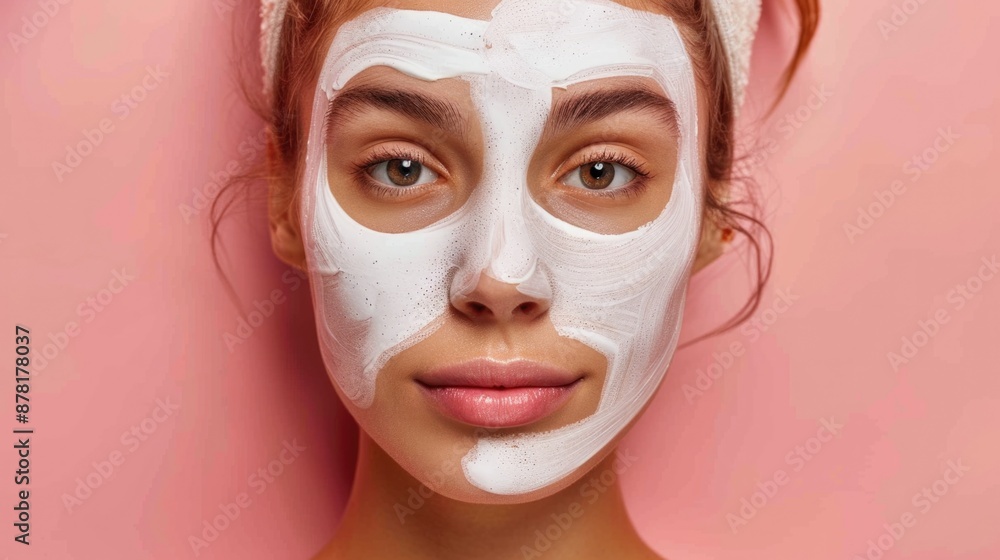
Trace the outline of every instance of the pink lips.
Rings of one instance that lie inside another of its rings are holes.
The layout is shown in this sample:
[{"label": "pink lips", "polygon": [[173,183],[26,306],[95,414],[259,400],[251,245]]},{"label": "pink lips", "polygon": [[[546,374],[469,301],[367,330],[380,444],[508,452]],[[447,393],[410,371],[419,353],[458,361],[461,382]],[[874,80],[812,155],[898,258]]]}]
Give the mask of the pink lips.
[{"label": "pink lips", "polygon": [[548,416],[562,406],[569,399],[581,376],[562,369],[524,360],[503,362],[487,359],[478,359],[434,369],[419,376],[417,380],[421,389],[441,413],[463,423],[481,427],[504,428],[529,424]]}]

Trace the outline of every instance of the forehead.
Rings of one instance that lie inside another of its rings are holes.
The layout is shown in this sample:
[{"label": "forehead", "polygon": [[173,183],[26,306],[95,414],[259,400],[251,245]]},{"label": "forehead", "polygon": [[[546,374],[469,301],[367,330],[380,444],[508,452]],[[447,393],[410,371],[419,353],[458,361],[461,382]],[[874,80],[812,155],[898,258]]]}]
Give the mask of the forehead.
[{"label": "forehead", "polygon": [[[346,19],[350,19],[369,9],[381,7],[410,10],[420,10],[444,12],[467,18],[487,20],[495,7],[500,4],[501,0],[398,0],[380,1],[368,0],[355,3]],[[657,2],[653,0],[614,0],[617,4],[634,9],[674,16],[675,6],[673,2]],[[576,0],[560,0],[557,5],[561,11],[571,11]]]},{"label": "forehead", "polygon": [[467,18],[488,20],[492,10],[499,4],[501,0],[390,0],[386,2],[373,1],[368,4],[368,8],[383,7],[410,10],[421,10],[445,12]]},{"label": "forehead", "polygon": [[587,80],[620,75],[642,76],[683,74],[690,70],[686,47],[673,20],[663,15],[633,9],[609,0],[508,0],[495,4],[487,20],[439,11],[375,8],[345,22],[336,32],[320,77],[320,86],[330,96],[359,73],[373,66],[386,65],[408,75],[432,81],[451,77],[495,74],[514,85],[528,89],[561,87]]},{"label": "forehead", "polygon": [[[381,9],[436,12],[483,22],[490,22],[494,11],[504,0],[344,0],[336,2],[323,44],[327,56],[317,58],[318,65],[312,78],[302,91],[309,92],[327,90],[327,97],[332,97],[330,84],[323,85],[324,80],[329,81],[330,59],[336,56],[333,43],[344,27],[351,27],[359,19],[368,19],[369,13]],[[634,14],[644,12],[649,16],[657,15],[670,17],[679,35],[681,45],[676,50],[688,50],[687,30],[673,18],[684,13],[684,1],[636,0],[605,0],[608,6],[624,8]],[[542,0],[536,3],[543,6],[541,15],[553,20],[581,15],[580,5],[587,4],[587,0]],[[301,114],[307,121],[313,109],[312,95],[307,94],[297,97],[302,109]],[[380,65],[372,64],[366,69],[359,68],[349,80],[353,83]],[[696,81],[695,94],[699,101],[697,111],[703,111],[700,101],[703,94],[701,84]],[[551,24],[545,30],[549,32],[562,30],[563,26]],[[398,79],[402,73],[394,70],[390,73],[389,80]],[[625,35],[636,35],[636,29],[624,28]],[[347,80],[342,80],[334,89],[345,87]],[[544,52],[544,48],[536,48],[536,56]],[[339,51],[354,46],[341,44]],[[587,41],[585,29],[579,40]],[[461,72],[451,76],[457,77],[467,73]],[[466,91],[463,83],[458,90]],[[460,81],[448,78],[447,82]]]}]

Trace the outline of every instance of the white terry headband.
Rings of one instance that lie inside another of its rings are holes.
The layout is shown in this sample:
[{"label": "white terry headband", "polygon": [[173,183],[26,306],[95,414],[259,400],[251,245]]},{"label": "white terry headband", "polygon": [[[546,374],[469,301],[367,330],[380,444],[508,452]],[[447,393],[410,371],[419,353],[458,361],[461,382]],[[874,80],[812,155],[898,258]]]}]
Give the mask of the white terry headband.
[{"label": "white terry headband", "polygon": [[[761,11],[761,0],[712,0],[713,7],[729,60],[730,78],[733,92],[734,110],[738,114],[743,102],[749,77],[749,71],[753,42],[756,34]],[[263,90],[266,95],[270,95],[277,62],[279,40],[289,0],[261,0],[261,41],[260,46],[263,69]]]}]

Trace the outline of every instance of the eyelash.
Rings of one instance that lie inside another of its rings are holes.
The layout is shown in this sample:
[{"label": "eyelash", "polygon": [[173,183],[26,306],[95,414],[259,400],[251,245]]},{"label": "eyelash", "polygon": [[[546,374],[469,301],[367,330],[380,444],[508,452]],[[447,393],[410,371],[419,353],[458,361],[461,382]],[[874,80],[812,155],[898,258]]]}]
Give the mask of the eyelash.
[{"label": "eyelash", "polygon": [[[429,183],[412,187],[387,187],[372,179],[369,173],[370,167],[395,159],[412,160],[426,167],[426,158],[418,152],[413,152],[397,147],[379,149],[354,166],[353,174],[362,186],[377,197],[390,198],[414,194],[434,185]],[[590,196],[611,199],[637,196],[646,190],[652,175],[644,164],[634,157],[606,149],[579,159],[577,163],[570,167],[570,172],[590,163],[607,162],[618,164],[630,169],[636,176],[629,184],[611,191],[587,191],[585,196]],[[579,189],[562,185],[566,188]],[[566,176],[563,172],[559,177]]]},{"label": "eyelash", "polygon": [[369,169],[375,165],[396,159],[409,160],[417,162],[422,166],[426,166],[426,158],[418,152],[411,152],[398,147],[387,148],[383,147],[374,152],[358,163],[353,165],[354,169],[352,173],[361,185],[377,197],[388,198],[412,195],[434,185],[434,183],[429,183],[408,187],[388,187],[377,182],[369,175]]},{"label": "eyelash", "polygon": [[[569,172],[576,171],[580,166],[598,162],[607,162],[619,164],[633,171],[636,176],[629,184],[612,191],[587,191],[585,196],[590,196],[614,199],[621,197],[630,197],[639,195],[646,190],[653,175],[643,163],[634,157],[618,152],[611,151],[605,148],[600,152],[589,154],[585,157],[578,159],[578,163],[572,165]],[[558,174],[559,178],[565,176],[566,172]],[[573,187],[565,187],[580,190]]]}]

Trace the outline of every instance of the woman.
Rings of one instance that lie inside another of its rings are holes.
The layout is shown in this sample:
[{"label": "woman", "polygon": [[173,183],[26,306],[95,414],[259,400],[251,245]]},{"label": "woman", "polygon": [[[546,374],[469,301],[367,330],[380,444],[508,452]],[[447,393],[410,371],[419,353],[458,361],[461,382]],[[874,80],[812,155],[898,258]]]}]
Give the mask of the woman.
[{"label": "woman", "polygon": [[[361,427],[359,458],[352,493],[339,529],[316,558],[659,558],[638,536],[628,518],[616,480],[634,459],[616,445],[656,393],[676,347],[688,279],[720,253],[720,243],[747,218],[726,204],[733,164],[732,124],[743,96],[759,5],[751,0],[614,3],[608,0],[530,0],[362,2],[292,0],[265,3],[262,48],[270,130],[269,155],[271,240],[277,257],[309,274],[321,352],[337,393]],[[817,3],[799,0],[802,30],[789,78],[815,30]]]}]

